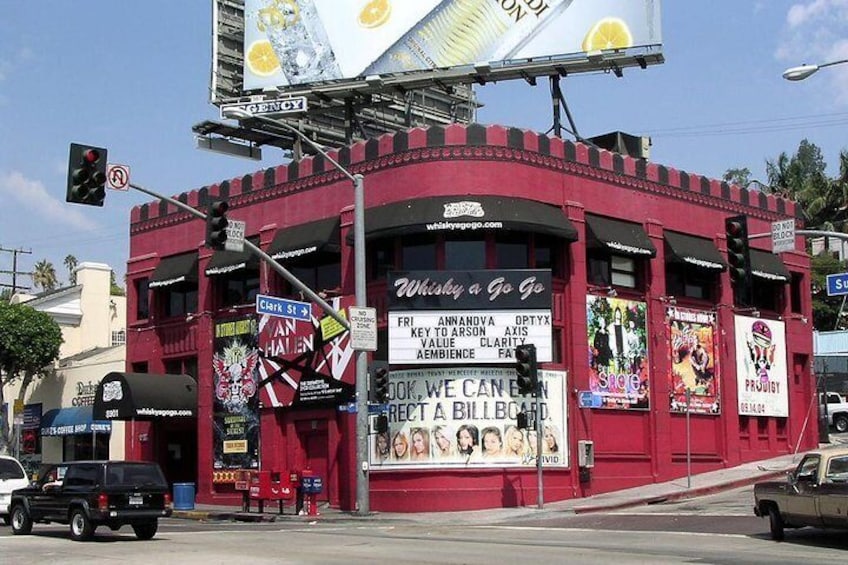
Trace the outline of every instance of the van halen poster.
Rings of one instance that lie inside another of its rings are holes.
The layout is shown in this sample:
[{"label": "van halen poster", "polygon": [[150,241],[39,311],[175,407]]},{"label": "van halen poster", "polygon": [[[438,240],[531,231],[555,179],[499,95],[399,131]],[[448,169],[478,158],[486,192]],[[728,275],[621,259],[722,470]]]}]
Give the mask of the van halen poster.
[{"label": "van halen poster", "polygon": [[650,389],[646,329],[646,303],[602,296],[587,295],[587,320],[589,376],[589,386],[591,393],[591,408],[622,409],[650,409]]},{"label": "van halen poster", "polygon": [[788,417],[788,403],[785,322],[742,316],[735,316],[735,335],[737,370],[738,408],[739,415]]},{"label": "van halen poster", "polygon": [[213,468],[218,469],[259,468],[259,393],[258,389],[259,371],[259,350],[257,344],[258,331],[255,317],[249,316],[235,319],[217,320],[214,325],[213,352],[213,441],[214,451]]},{"label": "van halen poster", "polygon": [[666,318],[669,326],[670,380],[670,411],[675,412],[687,412],[686,392],[689,391],[688,412],[699,414],[719,414],[721,406],[719,386],[720,378],[716,352],[716,314],[712,311],[693,310],[671,307],[666,310]]}]

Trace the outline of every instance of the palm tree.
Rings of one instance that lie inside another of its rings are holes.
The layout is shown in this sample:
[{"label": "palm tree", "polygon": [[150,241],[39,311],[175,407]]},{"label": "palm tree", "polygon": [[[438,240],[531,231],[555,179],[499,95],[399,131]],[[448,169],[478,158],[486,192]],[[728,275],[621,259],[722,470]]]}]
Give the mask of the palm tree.
[{"label": "palm tree", "polygon": [[78,261],[76,257],[69,254],[64,258],[64,264],[68,270],[69,274],[69,285],[76,285],[76,274],[75,270],[78,265]]},{"label": "palm tree", "polygon": [[44,259],[36,263],[32,276],[34,285],[41,288],[47,292],[56,288],[58,281],[54,266],[50,262]]}]

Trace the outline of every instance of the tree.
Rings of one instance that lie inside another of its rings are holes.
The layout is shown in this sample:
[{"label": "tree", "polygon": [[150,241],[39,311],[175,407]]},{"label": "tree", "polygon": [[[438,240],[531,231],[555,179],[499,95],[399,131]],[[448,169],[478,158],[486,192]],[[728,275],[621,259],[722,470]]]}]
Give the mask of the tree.
[{"label": "tree", "polygon": [[116,279],[116,275],[113,269],[110,273],[110,296],[125,296],[126,294],[125,290],[117,284]]},{"label": "tree", "polygon": [[34,268],[33,279],[34,285],[40,287],[45,291],[49,291],[55,289],[59,285],[54,266],[50,262],[44,259],[36,263]]},{"label": "tree", "polygon": [[64,258],[64,264],[68,270],[68,279],[70,285],[76,285],[76,273],[75,271],[78,265],[78,261],[76,257],[70,254]]},{"label": "tree", "polygon": [[[36,310],[24,304],[11,305],[0,301],[0,406],[5,402],[5,391],[8,385],[20,381],[21,385],[16,399],[22,402],[33,379],[41,378],[52,372],[53,364],[59,357],[59,349],[63,341],[60,326],[47,314]],[[7,418],[0,418],[0,453],[8,453],[10,444],[10,432]]]},{"label": "tree", "polygon": [[827,288],[826,279],[827,275],[846,271],[846,261],[841,261],[827,252],[811,257],[811,285],[813,301],[813,311],[814,327],[820,331],[828,331],[846,328],[845,320],[838,317],[843,297],[836,296],[832,297],[827,295]]},{"label": "tree", "polygon": [[727,170],[723,176],[723,180],[732,184],[735,184],[746,189],[752,182],[750,169],[746,168],[732,168]]}]

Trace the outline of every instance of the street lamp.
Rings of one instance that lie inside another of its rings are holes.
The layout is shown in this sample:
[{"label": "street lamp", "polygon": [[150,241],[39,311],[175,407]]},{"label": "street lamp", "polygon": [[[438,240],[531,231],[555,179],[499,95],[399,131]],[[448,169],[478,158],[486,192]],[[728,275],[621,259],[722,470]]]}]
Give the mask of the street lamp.
[{"label": "street lamp", "polygon": [[[353,174],[326,153],[323,148],[298,129],[284,122],[248,112],[240,108],[226,108],[223,113],[224,117],[241,120],[253,119],[290,132],[305,142],[321,155],[352,182],[354,186],[354,249],[355,295],[356,307],[366,307],[365,252],[364,210],[364,177],[360,174]],[[366,351],[358,351],[356,355],[355,387],[356,395],[356,470],[357,474],[356,491],[356,504],[358,514],[369,515],[369,486],[367,441],[368,437],[367,372]]]},{"label": "street lamp", "polygon": [[844,63],[848,63],[848,58],[821,64],[806,64],[790,68],[784,71],[782,75],[784,79],[792,81],[798,81],[803,80],[810,76],[819,70],[819,69]]}]

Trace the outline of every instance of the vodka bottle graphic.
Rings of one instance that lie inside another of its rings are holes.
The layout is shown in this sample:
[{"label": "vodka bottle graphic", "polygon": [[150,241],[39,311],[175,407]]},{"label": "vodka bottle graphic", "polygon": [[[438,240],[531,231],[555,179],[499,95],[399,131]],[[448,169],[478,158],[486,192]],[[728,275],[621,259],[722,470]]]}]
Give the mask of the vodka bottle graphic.
[{"label": "vodka bottle graphic", "polygon": [[363,75],[383,74],[448,67],[508,59],[516,53],[546,25],[553,20],[571,4],[572,0],[444,0],[380,56],[364,71]]},{"label": "vodka bottle graphic", "polygon": [[326,32],[320,20],[313,0],[261,0],[260,7],[255,15],[259,30],[264,31],[273,48],[287,81],[293,85],[341,78],[342,74]]}]

